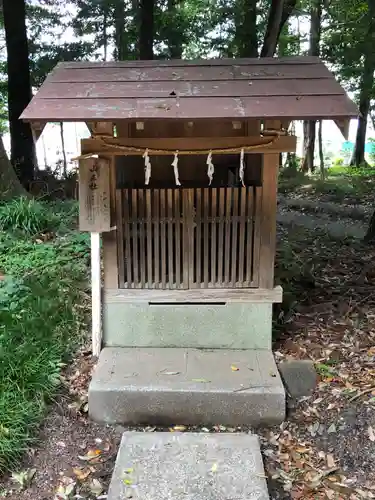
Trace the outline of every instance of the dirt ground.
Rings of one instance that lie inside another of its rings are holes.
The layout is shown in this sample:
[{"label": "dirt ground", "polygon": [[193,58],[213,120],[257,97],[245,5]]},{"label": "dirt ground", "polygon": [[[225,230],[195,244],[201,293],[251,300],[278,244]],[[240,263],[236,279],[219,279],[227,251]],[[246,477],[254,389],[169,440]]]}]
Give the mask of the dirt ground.
[{"label": "dirt ground", "polygon": [[[293,358],[313,360],[319,375],[319,383],[313,395],[289,406],[287,420],[279,427],[259,431],[272,500],[344,499],[357,500],[375,497],[375,307],[374,266],[375,248],[351,242],[339,244],[313,232],[295,235],[296,228],[287,229],[280,227],[279,238],[294,238],[298,243],[293,249],[296,261],[309,265],[310,272],[309,283],[295,279],[293,286],[303,299],[285,313],[274,349],[277,361]],[[5,478],[0,489],[0,496],[13,500],[43,500],[71,498],[104,499],[123,428],[96,425],[87,418],[87,388],[93,366],[89,352],[82,350],[64,376],[64,392],[52,406],[51,410],[40,431],[39,442],[28,454],[23,465],[17,473],[25,471],[24,489],[20,491],[14,478]],[[204,432],[236,432],[240,430],[217,426],[200,429]],[[153,432],[156,428],[141,428],[146,432]]]}]

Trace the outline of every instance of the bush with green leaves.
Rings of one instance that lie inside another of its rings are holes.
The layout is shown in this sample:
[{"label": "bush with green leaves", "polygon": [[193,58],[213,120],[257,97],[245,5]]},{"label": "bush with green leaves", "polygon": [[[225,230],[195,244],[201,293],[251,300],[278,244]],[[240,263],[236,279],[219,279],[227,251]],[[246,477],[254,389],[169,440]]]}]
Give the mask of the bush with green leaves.
[{"label": "bush with green leaves", "polygon": [[32,198],[21,197],[12,200],[0,206],[0,229],[7,231],[21,231],[28,234],[35,234],[43,232],[47,232],[55,229],[58,224],[59,220],[55,213],[52,212],[50,207],[46,204],[38,201]]},{"label": "bush with green leaves", "polygon": [[22,277],[31,274],[49,273],[52,271],[55,276],[68,270],[70,275],[77,277],[81,275],[89,259],[89,242],[88,235],[84,233],[73,233],[48,242],[36,241],[18,238],[13,235],[3,233],[0,237],[0,270],[6,275],[10,275]]},{"label": "bush with green leaves", "polygon": [[[15,468],[27,448],[35,443],[35,435],[48,403],[56,393],[60,380],[61,367],[77,344],[81,341],[86,309],[85,289],[87,281],[89,252],[89,240],[86,234],[70,232],[46,243],[28,235],[37,227],[25,223],[23,235],[20,232],[24,223],[18,222],[11,228],[17,232],[0,232],[0,268],[6,278],[0,282],[0,473]],[[55,214],[59,220],[63,218],[54,207],[46,205],[49,214]]]}]

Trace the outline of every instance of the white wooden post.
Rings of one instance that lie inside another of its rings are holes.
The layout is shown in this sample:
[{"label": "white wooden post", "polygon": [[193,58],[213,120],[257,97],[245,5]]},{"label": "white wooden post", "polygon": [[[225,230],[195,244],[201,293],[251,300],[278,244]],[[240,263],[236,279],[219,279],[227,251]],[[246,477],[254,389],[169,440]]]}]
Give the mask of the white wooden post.
[{"label": "white wooden post", "polygon": [[101,350],[102,338],[101,309],[101,273],[100,250],[100,232],[91,232],[91,277],[92,299],[92,352],[93,356],[99,356]]}]

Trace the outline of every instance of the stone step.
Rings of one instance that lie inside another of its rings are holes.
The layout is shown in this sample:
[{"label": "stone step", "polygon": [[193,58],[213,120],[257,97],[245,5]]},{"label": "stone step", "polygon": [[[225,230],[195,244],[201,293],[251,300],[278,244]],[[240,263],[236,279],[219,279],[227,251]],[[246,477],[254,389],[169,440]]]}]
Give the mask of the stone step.
[{"label": "stone step", "polygon": [[108,500],[130,499],[155,500],[269,500],[258,438],[254,435],[242,434],[167,433],[159,432],[155,433],[125,432],[122,439],[108,494]]},{"label": "stone step", "polygon": [[219,424],[235,426],[247,425],[252,427],[283,422],[285,415],[285,392],[271,350],[230,350],[226,349],[208,350],[173,348],[108,348],[102,349],[89,389],[89,412],[92,419],[102,423],[164,425],[183,424],[188,425]]}]

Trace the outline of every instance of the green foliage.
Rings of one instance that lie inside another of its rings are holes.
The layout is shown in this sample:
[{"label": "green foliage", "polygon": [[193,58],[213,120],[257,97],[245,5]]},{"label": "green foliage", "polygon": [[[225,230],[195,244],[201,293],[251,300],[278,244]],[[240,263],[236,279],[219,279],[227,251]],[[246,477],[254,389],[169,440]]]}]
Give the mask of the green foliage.
[{"label": "green foliage", "polygon": [[368,2],[365,0],[333,0],[329,5],[325,21],[325,28],[322,33],[322,54],[325,59],[332,64],[338,77],[348,90],[357,93],[359,88],[359,84],[363,71],[363,56],[366,51],[374,49],[366,45],[365,36],[368,26],[369,19],[368,12]]},{"label": "green foliage", "polygon": [[315,175],[305,175],[299,171],[296,175],[289,176],[281,174],[279,181],[279,191],[286,193],[294,192],[300,194],[305,194],[326,195],[332,201],[342,202],[347,197],[358,203],[361,203],[361,197],[366,196],[373,193],[375,189],[375,168],[365,167],[350,167],[338,166],[327,169],[327,178],[323,181]]},{"label": "green foliage", "polygon": [[335,372],[333,371],[332,367],[327,364],[320,363],[316,363],[315,366],[315,368],[318,374],[319,375],[323,377],[329,377],[333,376]]},{"label": "green foliage", "polygon": [[33,234],[50,231],[56,227],[58,221],[56,215],[52,213],[47,205],[35,200],[31,198],[22,197],[20,198],[16,198],[0,207],[0,229],[7,231],[22,231],[30,235]]},{"label": "green foliage", "polygon": [[343,172],[344,172],[344,159],[342,158],[335,158],[332,166],[333,168],[340,167],[336,170]]},{"label": "green foliage", "polygon": [[[54,241],[46,243],[30,241],[27,230],[24,234],[1,233],[0,238],[0,268],[6,277],[0,284],[0,472],[14,468],[26,449],[34,443],[36,429],[45,412],[46,406],[55,393],[60,382],[60,372],[62,365],[79,341],[84,320],[85,307],[82,290],[86,281],[89,250],[87,235],[71,233],[61,236]],[[51,206],[50,213],[56,212],[56,207]]]},{"label": "green foliage", "polygon": [[[34,242],[27,239],[22,239],[9,235],[0,235],[0,248],[2,251],[0,257],[0,268],[6,275],[10,275],[23,277],[25,275],[43,273],[50,267],[55,268],[57,274],[62,267],[66,273],[66,271],[77,276],[82,275],[83,270],[82,266],[89,260],[89,240],[87,235],[79,233],[78,234],[72,233],[71,235],[59,238],[50,242],[45,243],[41,242]],[[61,273],[60,279],[65,279],[63,273]]]}]

